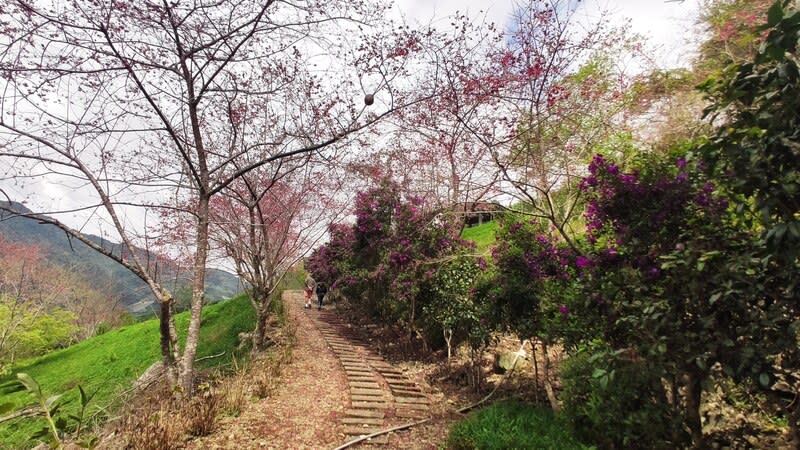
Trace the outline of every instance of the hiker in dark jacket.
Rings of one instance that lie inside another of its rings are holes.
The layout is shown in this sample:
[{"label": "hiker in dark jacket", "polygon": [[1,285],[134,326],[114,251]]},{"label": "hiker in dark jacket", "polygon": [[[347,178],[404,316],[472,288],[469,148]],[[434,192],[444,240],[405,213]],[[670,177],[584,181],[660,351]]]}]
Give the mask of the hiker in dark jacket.
[{"label": "hiker in dark jacket", "polygon": [[318,282],[316,285],[316,292],[318,299],[318,310],[322,310],[323,300],[324,297],[328,291],[326,284],[323,282]]}]

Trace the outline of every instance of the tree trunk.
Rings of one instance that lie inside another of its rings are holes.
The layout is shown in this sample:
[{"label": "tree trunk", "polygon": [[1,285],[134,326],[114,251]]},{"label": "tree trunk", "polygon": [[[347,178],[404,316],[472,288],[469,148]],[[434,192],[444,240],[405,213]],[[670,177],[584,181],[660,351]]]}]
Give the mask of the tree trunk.
[{"label": "tree trunk", "polygon": [[173,343],[170,329],[170,325],[173,321],[172,306],[173,298],[167,297],[159,302],[160,308],[159,327],[160,333],[160,345],[165,372],[170,386],[176,386],[178,382],[178,376],[176,362],[173,351]]},{"label": "tree trunk", "polygon": [[190,395],[192,390],[195,358],[199,339],[202,310],[204,303],[205,268],[208,251],[209,209],[209,197],[202,193],[198,201],[198,208],[197,213],[198,221],[196,241],[196,252],[194,262],[192,289],[193,293],[191,303],[191,316],[187,334],[182,363],[180,384],[184,391]]},{"label": "tree trunk", "polygon": [[269,316],[269,304],[270,303],[263,299],[259,303],[260,307],[256,311],[257,316],[256,319],[256,326],[253,335],[253,350],[258,351],[263,350],[265,341],[266,340],[267,324]]},{"label": "tree trunk", "polygon": [[702,425],[700,411],[702,392],[702,375],[696,371],[690,370],[686,375],[686,403],[685,418],[687,427],[690,431],[693,444],[693,448],[699,449],[704,448],[704,440],[702,430]]},{"label": "tree trunk", "polygon": [[532,352],[532,358],[534,369],[534,382],[535,386],[534,397],[535,402],[538,403],[539,401],[539,391],[540,387],[539,382],[539,372],[538,359],[536,354],[537,350],[537,341],[532,338],[528,340],[531,342]]},{"label": "tree trunk", "polygon": [[544,380],[546,393],[553,412],[557,414],[560,410],[560,405],[551,382],[550,371],[550,360],[548,352],[548,347],[546,343],[542,342],[543,357],[544,365]]}]

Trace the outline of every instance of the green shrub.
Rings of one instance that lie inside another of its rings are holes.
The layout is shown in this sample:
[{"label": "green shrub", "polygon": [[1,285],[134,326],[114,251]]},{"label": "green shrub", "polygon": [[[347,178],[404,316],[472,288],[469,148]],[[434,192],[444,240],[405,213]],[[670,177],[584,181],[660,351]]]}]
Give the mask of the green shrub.
[{"label": "green shrub", "polygon": [[483,450],[502,449],[556,449],[560,450],[593,448],[581,443],[572,435],[568,427],[559,418],[555,417],[549,409],[515,400],[504,400],[497,402],[470,415],[453,426],[447,441],[447,448],[456,450],[479,449]]},{"label": "green shrub", "polygon": [[563,417],[570,424],[577,435],[604,448],[670,448],[670,416],[663,387],[660,380],[644,362],[626,350],[613,350],[601,345],[592,345],[569,357],[564,363],[561,374],[563,409]]}]

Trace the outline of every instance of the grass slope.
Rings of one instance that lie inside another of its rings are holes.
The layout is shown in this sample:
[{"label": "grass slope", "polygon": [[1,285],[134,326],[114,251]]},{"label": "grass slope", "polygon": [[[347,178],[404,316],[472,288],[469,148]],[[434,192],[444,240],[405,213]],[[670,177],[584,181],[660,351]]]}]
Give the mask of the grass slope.
[{"label": "grass slope", "polygon": [[497,221],[491,221],[481,225],[472,227],[465,228],[462,232],[462,238],[476,243],[478,252],[483,253],[496,242],[496,231],[498,230],[499,226]]},{"label": "grass slope", "polygon": [[454,425],[447,440],[447,449],[464,450],[480,449],[485,450],[520,449],[565,450],[586,450],[594,448],[581,443],[572,434],[569,427],[561,420],[553,415],[550,409],[514,400],[503,400],[481,409]]},{"label": "grass slope", "polygon": [[[69,400],[60,413],[64,415],[74,413],[79,406],[77,385],[81,385],[87,393],[98,392],[90,404],[91,412],[97,411],[97,407],[113,406],[113,399],[123,391],[152,364],[160,359],[158,321],[153,319],[117,329],[67,348],[22,362],[13,369],[11,374],[0,379],[0,383],[13,379],[17,372],[26,372],[38,381],[46,396],[65,393],[64,399]],[[198,365],[202,368],[229,362],[238,344],[238,333],[252,330],[255,325],[254,310],[245,296],[241,295],[233,299],[209,306],[204,309],[197,358],[227,352],[223,357],[201,361]],[[0,425],[0,448],[18,449],[34,446],[27,437],[45,425],[44,419],[21,419]],[[33,397],[24,391],[0,396],[0,404],[11,402],[18,406],[30,403]],[[182,343],[188,326],[189,313],[176,314],[176,322]]]}]

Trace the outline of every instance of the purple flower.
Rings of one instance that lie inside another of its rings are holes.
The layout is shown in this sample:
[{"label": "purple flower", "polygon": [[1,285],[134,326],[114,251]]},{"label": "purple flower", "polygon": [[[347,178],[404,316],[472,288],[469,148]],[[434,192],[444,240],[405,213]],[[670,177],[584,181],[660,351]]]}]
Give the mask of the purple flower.
[{"label": "purple flower", "polygon": [[569,314],[570,313],[570,309],[566,306],[565,305],[561,305],[560,307],[559,305],[559,312],[563,315],[565,316]]},{"label": "purple flower", "polygon": [[620,178],[625,185],[629,186],[629,187],[633,185],[638,181],[638,177],[636,173],[631,173],[633,174],[622,174]]},{"label": "purple flower", "polygon": [[587,268],[592,265],[591,264],[591,260],[583,256],[578,256],[576,259],[576,264],[578,268]]},{"label": "purple flower", "polygon": [[611,174],[615,175],[619,173],[619,169],[617,165],[612,163],[608,166],[607,171],[610,175]]},{"label": "purple flower", "polygon": [[487,268],[487,264],[485,259],[483,257],[480,257],[477,259],[477,263],[480,270],[484,270]]},{"label": "purple flower", "polygon": [[685,158],[679,158],[676,162],[676,166],[680,169],[682,170],[686,168],[687,164],[687,162]]}]

